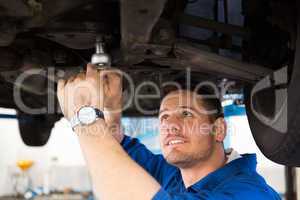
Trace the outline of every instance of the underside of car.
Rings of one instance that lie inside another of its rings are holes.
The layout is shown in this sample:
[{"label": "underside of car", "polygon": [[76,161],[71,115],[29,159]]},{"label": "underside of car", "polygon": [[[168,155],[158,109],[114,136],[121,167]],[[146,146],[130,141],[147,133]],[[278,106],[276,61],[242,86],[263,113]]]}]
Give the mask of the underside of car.
[{"label": "underside of car", "polygon": [[[112,66],[126,72],[137,85],[144,82],[154,82],[163,88],[164,83],[172,81],[185,81],[189,71],[191,84],[196,84],[201,81],[209,81],[218,85],[230,82],[234,83],[226,93],[243,93],[249,122],[255,141],[263,153],[271,160],[289,166],[300,166],[300,144],[299,121],[300,97],[299,93],[300,69],[300,51],[298,6],[296,1],[274,0],[241,0],[237,1],[219,0],[202,1],[194,0],[132,0],[128,1],[106,0],[0,0],[0,106],[17,110],[20,132],[23,140],[27,145],[38,146],[43,145],[47,142],[54,123],[62,117],[57,105],[55,90],[49,90],[49,81],[55,84],[60,72],[64,71],[64,78],[73,75],[84,69],[95,50],[96,37],[101,36],[107,52],[112,58]],[[15,104],[15,89],[21,89],[20,97],[26,107],[37,108],[47,107],[51,98],[56,105],[55,109],[37,114],[28,113]],[[53,69],[53,76],[36,74],[24,80],[18,85],[17,80],[24,71],[31,69],[46,70]],[[149,110],[159,108],[160,99],[141,99],[142,106]],[[125,116],[142,116],[133,104],[124,111]],[[141,89],[143,94],[150,94],[154,92],[152,87],[145,86]],[[124,99],[129,89],[124,82]],[[262,121],[272,121],[272,127]],[[259,90],[253,95],[253,89]]]}]

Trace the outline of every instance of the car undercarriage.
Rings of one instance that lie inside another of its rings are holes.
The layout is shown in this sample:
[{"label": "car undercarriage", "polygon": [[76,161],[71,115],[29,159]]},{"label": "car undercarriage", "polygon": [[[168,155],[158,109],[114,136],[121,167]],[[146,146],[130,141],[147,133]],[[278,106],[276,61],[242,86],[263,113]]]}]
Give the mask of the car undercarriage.
[{"label": "car undercarriage", "polygon": [[[298,6],[296,1],[272,0],[243,0],[231,2],[227,0],[210,0],[205,3],[195,0],[154,0],[150,1],[136,0],[127,1],[109,0],[22,0],[0,1],[0,106],[17,110],[20,132],[23,140],[26,144],[36,146],[44,145],[47,141],[54,123],[62,117],[56,98],[55,87],[57,79],[73,75],[84,69],[85,65],[90,62],[91,56],[95,51],[95,38],[100,35],[105,44],[105,50],[112,56],[112,66],[125,72],[133,79],[136,86],[144,82],[153,82],[161,87],[166,83],[172,81],[185,81],[188,73],[192,85],[202,81],[209,81],[217,84],[234,83],[226,92],[244,94],[249,122],[256,143],[265,155],[273,161],[290,166],[300,166],[300,154],[299,113],[299,68],[300,51]],[[21,91],[19,95],[26,107],[37,108],[45,108],[43,113],[35,114],[29,113],[16,104],[15,90]],[[141,99],[141,103],[148,111],[159,108],[160,99]],[[127,116],[142,116],[134,105],[130,105],[123,113]],[[38,70],[28,78],[22,80],[22,84],[17,84],[20,76],[28,70]],[[141,88],[142,94],[151,94],[155,92],[151,86]],[[124,98],[130,89],[125,83]],[[54,108],[48,108],[49,100],[54,104]],[[262,121],[265,121],[272,121],[272,127]],[[259,90],[253,95],[253,89]],[[156,115],[155,111],[148,115]],[[49,90],[49,84],[54,85]]]}]

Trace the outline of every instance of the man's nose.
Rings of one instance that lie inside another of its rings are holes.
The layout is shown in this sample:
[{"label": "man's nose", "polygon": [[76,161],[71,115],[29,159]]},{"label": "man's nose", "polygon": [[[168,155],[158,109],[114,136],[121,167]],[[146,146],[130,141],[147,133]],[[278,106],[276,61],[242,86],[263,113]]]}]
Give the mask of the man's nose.
[{"label": "man's nose", "polygon": [[171,134],[177,135],[181,132],[178,131],[180,130],[178,126],[176,125],[171,125],[168,130],[168,133]]},{"label": "man's nose", "polygon": [[179,121],[176,116],[170,116],[165,122],[163,126],[163,128],[165,128],[168,134],[179,134],[180,132],[180,128]]}]

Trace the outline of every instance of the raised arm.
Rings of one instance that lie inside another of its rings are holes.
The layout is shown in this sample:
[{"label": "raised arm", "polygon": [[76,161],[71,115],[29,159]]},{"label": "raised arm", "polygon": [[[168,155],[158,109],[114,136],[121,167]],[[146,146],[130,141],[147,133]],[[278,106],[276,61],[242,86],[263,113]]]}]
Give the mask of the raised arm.
[{"label": "raised arm", "polygon": [[119,129],[120,115],[113,112],[121,107],[122,94],[121,93],[121,78],[114,73],[108,72],[98,72],[93,66],[88,65],[86,74],[81,73],[67,81],[60,80],[58,84],[58,98],[63,112],[66,118],[69,119],[74,116],[79,109],[84,106],[91,106],[105,111],[105,121],[101,119],[90,125],[86,126],[79,126],[74,129],[78,135],[79,141],[87,163],[91,176],[93,182],[94,190],[101,199],[111,199],[134,200],[151,199],[160,188],[160,184],[140,166],[130,158],[113,135],[118,134]]},{"label": "raised arm", "polygon": [[176,173],[177,169],[176,167],[169,165],[163,157],[162,155],[156,155],[152,153],[149,149],[137,139],[135,138],[131,138],[127,136],[125,136],[121,144],[123,148],[134,161],[135,161],[141,166],[150,174],[162,185],[164,185],[164,178],[167,174],[169,177],[172,173]]}]

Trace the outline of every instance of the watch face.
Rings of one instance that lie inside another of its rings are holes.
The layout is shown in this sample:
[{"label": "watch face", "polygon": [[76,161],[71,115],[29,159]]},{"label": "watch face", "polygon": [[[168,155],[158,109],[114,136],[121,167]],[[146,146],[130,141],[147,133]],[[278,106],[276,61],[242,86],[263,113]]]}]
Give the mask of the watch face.
[{"label": "watch face", "polygon": [[96,119],[97,116],[96,113],[95,109],[91,107],[84,107],[80,109],[78,113],[78,118],[81,123],[87,125],[93,123]]}]

